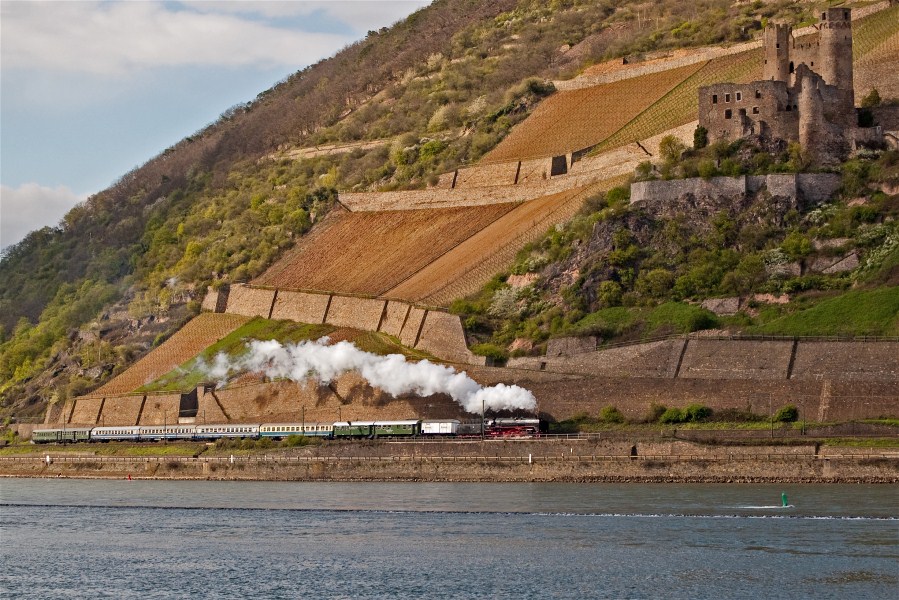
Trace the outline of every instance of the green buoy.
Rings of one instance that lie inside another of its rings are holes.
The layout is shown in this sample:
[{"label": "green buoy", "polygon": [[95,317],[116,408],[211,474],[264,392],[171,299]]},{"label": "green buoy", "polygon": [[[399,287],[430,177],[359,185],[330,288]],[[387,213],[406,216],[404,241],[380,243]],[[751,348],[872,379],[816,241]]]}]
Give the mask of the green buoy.
[{"label": "green buoy", "polygon": [[782,494],[782,507],[788,507],[788,502],[787,495],[784,491]]}]

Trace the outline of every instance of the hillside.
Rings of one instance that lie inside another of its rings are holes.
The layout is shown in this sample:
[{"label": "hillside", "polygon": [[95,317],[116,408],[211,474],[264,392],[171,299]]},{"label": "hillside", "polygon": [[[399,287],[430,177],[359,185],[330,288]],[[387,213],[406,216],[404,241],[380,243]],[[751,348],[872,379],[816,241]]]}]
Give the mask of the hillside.
[{"label": "hillside", "polygon": [[[337,202],[338,192],[440,188],[442,173],[464,174],[464,167],[571,152],[601,142],[595,150],[613,149],[685,123],[699,83],[747,73],[757,66],[757,53],[667,70],[650,93],[643,93],[639,78],[608,84],[618,90],[557,92],[549,80],[564,80],[603,60],[624,56],[634,65],[683,47],[749,41],[769,18],[786,18],[797,24],[808,23],[814,6],[787,2],[745,4],[715,0],[699,13],[674,2],[657,4],[651,19],[641,3],[540,2],[441,0],[392,28],[376,32],[332,58],[301,71],[160,154],[69,213],[59,228],[37,231],[6,253],[0,263],[0,386],[5,414],[38,415],[46,405],[96,388],[149,349],[160,344],[196,312],[207,287],[247,281],[270,287],[378,295],[441,306],[475,291],[511,264],[520,248],[573,217],[586,198],[612,186],[617,180],[479,208],[441,208],[428,213],[348,212]],[[895,8],[860,25],[867,68],[881,69],[895,34],[888,24]],[[532,337],[539,342],[572,326],[575,309],[585,315],[600,305],[564,301],[561,329],[551,327]],[[551,277],[537,319],[555,323],[563,286]],[[497,345],[511,343],[515,336],[493,334],[497,325],[468,318],[474,334]],[[153,377],[191,357],[182,352],[153,368]],[[559,242],[558,259],[586,239],[570,236]],[[890,205],[872,197],[881,219],[892,215]],[[611,116],[606,121],[590,121],[598,105]],[[494,295],[506,287],[495,282],[487,289]],[[316,151],[330,145],[347,151]],[[560,268],[584,269],[573,262]],[[637,93],[641,102],[626,102]]]}]

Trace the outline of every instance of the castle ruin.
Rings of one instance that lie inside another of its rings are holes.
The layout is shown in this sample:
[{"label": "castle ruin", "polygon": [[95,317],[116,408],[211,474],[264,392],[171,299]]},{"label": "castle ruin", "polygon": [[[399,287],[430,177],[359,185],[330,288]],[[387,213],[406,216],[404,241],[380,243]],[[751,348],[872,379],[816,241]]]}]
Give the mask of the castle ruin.
[{"label": "castle ruin", "polygon": [[764,79],[746,84],[722,83],[699,88],[699,125],[707,129],[709,142],[754,136],[798,142],[809,159],[818,164],[836,164],[843,160],[858,143],[876,138],[877,132],[859,128],[853,88],[852,37],[851,10],[846,8],[828,8],[822,12],[814,34],[794,39],[792,28],[785,24],[769,25],[764,32]]}]

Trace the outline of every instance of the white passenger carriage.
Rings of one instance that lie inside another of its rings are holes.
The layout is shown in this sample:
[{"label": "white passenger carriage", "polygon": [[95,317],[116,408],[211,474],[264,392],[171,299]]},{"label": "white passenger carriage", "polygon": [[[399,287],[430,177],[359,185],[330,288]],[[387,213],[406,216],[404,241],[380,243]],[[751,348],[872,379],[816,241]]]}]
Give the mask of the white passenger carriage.
[{"label": "white passenger carriage", "polygon": [[91,439],[99,441],[140,441],[140,431],[141,427],[137,426],[113,426],[107,427],[96,427],[91,430]]},{"label": "white passenger carriage", "polygon": [[265,423],[259,426],[259,437],[264,438],[282,439],[292,435],[312,437],[331,437],[333,433],[334,423]]},{"label": "white passenger carriage", "polygon": [[140,440],[152,441],[169,440],[190,440],[194,439],[195,433],[195,426],[191,425],[165,425],[163,426],[156,425],[152,426],[144,426],[138,427],[138,435]]},{"label": "white passenger carriage", "polygon": [[240,438],[258,438],[260,425],[256,424],[210,424],[208,425],[199,425],[195,427],[195,438],[200,439]]}]

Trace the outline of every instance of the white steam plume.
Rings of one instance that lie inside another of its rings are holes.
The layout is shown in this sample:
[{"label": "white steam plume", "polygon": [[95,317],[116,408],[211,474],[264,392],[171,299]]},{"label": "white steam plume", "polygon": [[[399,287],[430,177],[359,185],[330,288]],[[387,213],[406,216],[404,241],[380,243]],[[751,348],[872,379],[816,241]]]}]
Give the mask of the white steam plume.
[{"label": "white steam plume", "polygon": [[482,407],[494,410],[513,409],[536,410],[536,399],[530,391],[515,385],[500,384],[484,388],[463,372],[425,360],[413,363],[407,362],[404,356],[397,354],[382,356],[363,351],[345,340],[331,345],[325,336],[319,340],[283,345],[277,341],[253,341],[248,344],[248,353],[234,360],[223,353],[218,354],[211,365],[201,364],[201,368],[222,385],[232,373],[245,371],[260,372],[271,378],[285,378],[296,382],[313,379],[323,383],[329,383],[344,373],[356,371],[372,386],[380,389],[395,397],[401,394],[412,393],[421,396],[443,393],[449,395],[469,413],[481,413]]}]

